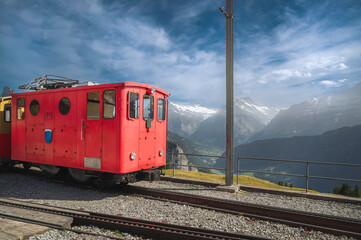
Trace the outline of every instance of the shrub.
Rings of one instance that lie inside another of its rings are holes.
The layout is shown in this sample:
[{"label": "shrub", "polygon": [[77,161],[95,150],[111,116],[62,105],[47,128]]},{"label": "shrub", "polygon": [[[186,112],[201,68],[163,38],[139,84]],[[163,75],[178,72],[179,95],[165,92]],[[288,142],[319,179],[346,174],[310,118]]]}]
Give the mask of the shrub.
[{"label": "shrub", "polygon": [[360,188],[358,184],[357,183],[353,189],[352,186],[347,183],[343,183],[341,187],[340,188],[337,184],[333,190],[333,193],[342,195],[347,196],[357,197],[361,197],[361,193]]}]

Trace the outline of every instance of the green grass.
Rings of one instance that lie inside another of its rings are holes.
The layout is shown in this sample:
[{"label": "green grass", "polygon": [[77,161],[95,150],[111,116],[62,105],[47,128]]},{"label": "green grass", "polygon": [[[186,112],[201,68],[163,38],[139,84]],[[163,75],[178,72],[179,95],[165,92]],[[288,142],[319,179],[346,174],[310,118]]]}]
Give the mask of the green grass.
[{"label": "green grass", "polygon": [[[251,186],[264,187],[276,189],[284,189],[288,190],[301,191],[305,192],[305,189],[300,188],[280,186],[280,185],[272,183],[268,181],[249,176],[247,176],[239,175],[239,184]],[[175,173],[175,177],[180,177],[196,179],[202,180],[209,181],[224,183],[225,181],[225,175],[207,174],[209,173],[196,172],[181,170],[177,170],[176,168]],[[173,174],[173,170],[171,169],[166,169],[162,171],[168,176],[172,176]],[[238,183],[237,182],[237,177],[238,176],[234,175],[234,184]],[[309,192],[318,192],[313,190],[309,190]]]}]

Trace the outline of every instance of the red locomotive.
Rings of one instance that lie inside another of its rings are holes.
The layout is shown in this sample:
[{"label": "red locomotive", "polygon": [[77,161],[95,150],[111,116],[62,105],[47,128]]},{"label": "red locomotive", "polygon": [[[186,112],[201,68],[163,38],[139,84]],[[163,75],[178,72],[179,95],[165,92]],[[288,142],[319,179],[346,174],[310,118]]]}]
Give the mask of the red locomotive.
[{"label": "red locomotive", "polygon": [[75,180],[82,182],[86,181],[92,177],[101,177],[118,183],[123,182],[125,183],[143,179],[158,180],[160,176],[160,170],[166,163],[167,106],[169,93],[161,89],[146,84],[127,82],[99,85],[70,87],[51,89],[48,84],[46,90],[12,94],[11,115],[11,162],[23,163],[24,167],[37,166],[47,175],[54,176],[58,174],[61,169],[66,169]]}]

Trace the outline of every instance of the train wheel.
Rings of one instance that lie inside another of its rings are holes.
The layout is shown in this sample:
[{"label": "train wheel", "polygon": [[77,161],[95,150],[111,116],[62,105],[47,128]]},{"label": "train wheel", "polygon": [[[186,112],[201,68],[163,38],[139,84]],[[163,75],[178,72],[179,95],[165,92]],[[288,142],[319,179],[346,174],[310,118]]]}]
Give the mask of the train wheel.
[{"label": "train wheel", "polygon": [[0,172],[3,171],[4,171],[4,172],[8,170],[7,164],[0,164]]},{"label": "train wheel", "polygon": [[53,177],[57,176],[58,172],[59,174],[60,169],[59,167],[48,165],[40,165],[39,168],[41,169],[45,176],[46,176],[50,178],[54,178]]},{"label": "train wheel", "polygon": [[85,170],[82,169],[68,168],[68,170],[72,178],[77,182],[83,183],[88,181],[89,179],[90,181],[91,176],[87,175],[86,176]]},{"label": "train wheel", "polygon": [[29,170],[32,165],[30,164],[32,163],[22,163],[23,167],[25,170]]}]

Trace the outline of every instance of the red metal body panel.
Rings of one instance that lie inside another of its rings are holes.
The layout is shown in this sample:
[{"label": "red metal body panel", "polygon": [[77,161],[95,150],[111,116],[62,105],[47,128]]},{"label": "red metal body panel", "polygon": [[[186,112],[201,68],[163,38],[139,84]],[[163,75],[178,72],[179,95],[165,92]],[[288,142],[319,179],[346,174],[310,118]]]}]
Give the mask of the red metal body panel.
[{"label": "red metal body panel", "polygon": [[45,110],[44,104],[44,94],[39,93],[35,98],[27,96],[25,98],[25,109],[30,109],[30,102],[35,99],[38,100],[40,107],[39,112],[37,116],[33,116],[29,111],[25,111],[26,116],[25,139],[25,156],[26,160],[32,162],[45,163],[45,148],[44,141],[43,133],[45,128]]},{"label": "red metal body panel", "polygon": [[[62,92],[54,93],[52,98],[48,99],[53,101],[48,104],[54,107],[49,107],[49,112],[47,113],[48,123],[46,128],[53,129],[53,141],[49,144],[45,144],[49,146],[49,151],[53,150],[53,154],[51,157],[50,153],[47,158],[47,163],[59,166],[66,166],[65,163],[69,166],[75,166],[77,162],[77,138],[78,134],[77,125],[77,112],[78,108],[77,99],[77,92],[72,91]],[[63,97],[67,97],[70,100],[71,106],[69,113],[66,115],[61,114],[58,109],[59,102]]]},{"label": "red metal body panel", "polygon": [[[11,142],[11,158],[21,160],[22,158],[25,162],[26,157],[25,156],[25,121],[20,121],[16,120],[17,114],[17,107],[16,103],[18,98],[13,98],[12,101],[11,125],[11,137],[12,135]],[[26,118],[26,113],[25,116]]]},{"label": "red metal body panel", "polygon": [[11,97],[3,97],[5,98],[0,98],[0,161],[2,157],[3,158],[10,159],[11,151],[11,124],[10,122],[6,122],[5,117],[5,112],[6,112],[10,111],[7,106],[12,103],[11,102]]},{"label": "red metal body panel", "polygon": [[[138,119],[129,119],[127,113],[127,102],[122,100],[121,109],[121,136],[120,140],[121,158],[126,160],[120,162],[120,172],[129,172],[144,169],[148,169],[153,167],[157,167],[165,165],[166,161],[165,155],[166,149],[167,115],[165,120],[161,121],[156,120],[158,113],[157,99],[160,98],[166,99],[169,94],[163,91],[156,91],[154,95],[154,119],[151,123],[151,129],[146,129],[146,122],[143,118],[143,103],[142,99],[143,95],[147,93],[147,89],[141,86],[137,87],[126,85],[122,90],[122,99],[127,99],[127,95],[129,91],[139,94],[139,115]],[[136,159],[132,160],[129,157],[132,152],[137,154]],[[161,157],[159,153],[162,149],[164,153]]]},{"label": "red metal body panel", "polygon": [[1,149],[0,154],[0,158],[10,158],[11,150],[11,135],[9,134],[1,134],[0,132],[0,143]]},{"label": "red metal body panel", "polygon": [[[146,84],[134,83],[118,83],[90,86],[33,92],[13,94],[12,109],[12,141],[11,152],[13,160],[25,161],[59,166],[117,173],[128,173],[165,165],[167,118],[161,121],[157,120],[158,98],[166,99],[170,94],[165,91]],[[154,118],[150,128],[146,128],[146,121],[142,118],[143,94],[149,94],[151,88],[155,88],[155,93],[150,94],[154,97]],[[129,91],[139,93],[139,119],[128,119],[128,110],[127,99]],[[112,117],[104,117],[104,98],[105,90],[115,94],[115,107],[112,111]],[[25,99],[25,120],[16,120],[17,101],[20,97]],[[59,112],[59,101],[64,97],[68,98],[71,104],[70,111],[65,115]],[[30,104],[35,98],[39,103],[39,112],[35,117],[29,112]],[[52,142],[46,143],[44,133],[45,128],[52,130]],[[133,161],[130,157],[131,153],[136,153],[136,157]],[[96,97],[92,101],[88,100],[88,95]],[[93,103],[96,107],[88,107]],[[161,149],[165,153],[160,156]]]}]

